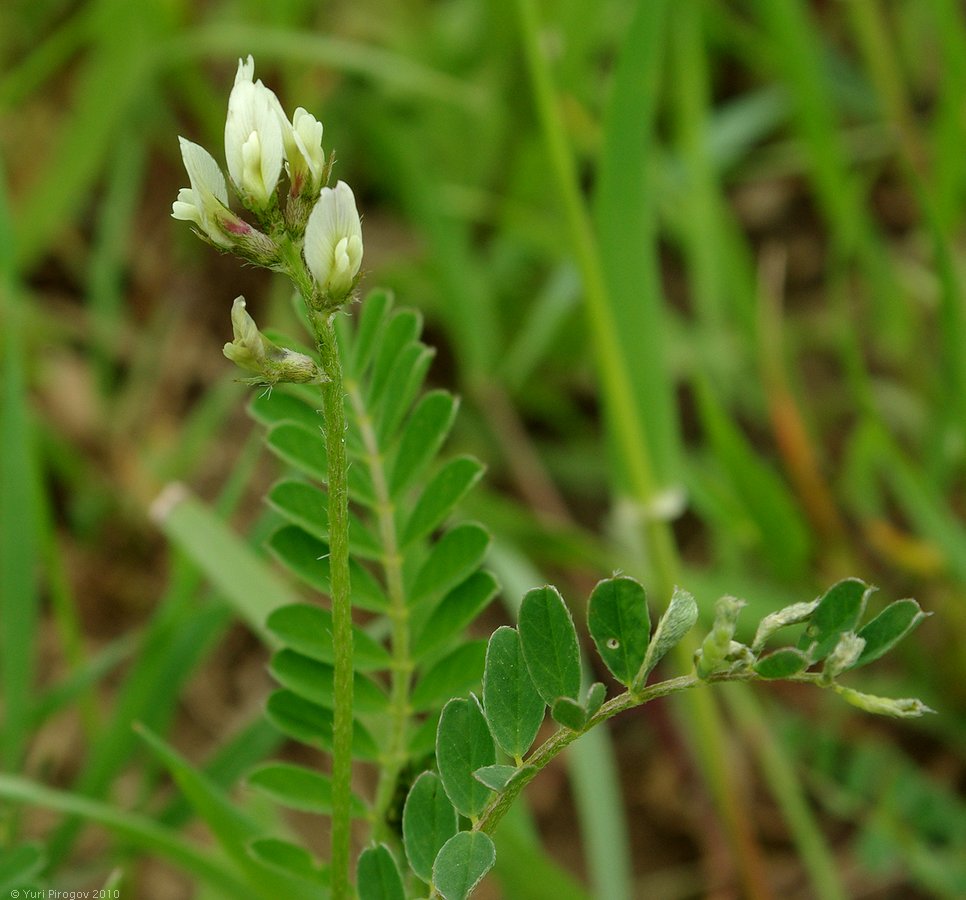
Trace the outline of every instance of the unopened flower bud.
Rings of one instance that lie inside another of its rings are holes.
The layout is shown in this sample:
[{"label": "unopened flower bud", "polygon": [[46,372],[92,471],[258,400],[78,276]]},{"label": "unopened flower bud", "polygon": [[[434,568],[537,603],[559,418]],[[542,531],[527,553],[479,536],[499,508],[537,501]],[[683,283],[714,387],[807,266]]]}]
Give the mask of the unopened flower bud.
[{"label": "unopened flower bud", "polygon": [[245,379],[248,383],[273,385],[281,382],[292,383],[319,383],[325,380],[321,370],[309,356],[276,345],[259,331],[255,322],[247,312],[244,297],[238,297],[234,302],[231,315],[234,340],[224,345],[223,354],[245,371],[252,373],[253,377]]},{"label": "unopened flower bud", "polygon": [[263,211],[268,207],[276,189],[285,157],[285,142],[284,129],[288,122],[277,96],[259,80],[254,82],[254,59],[249,55],[246,61],[240,60],[233,88],[230,95],[225,130],[225,154],[230,177],[247,205],[254,210]]},{"label": "unopened flower bud", "polygon": [[322,147],[323,125],[312,115],[300,106],[295,110],[291,125],[285,131],[285,146],[293,195],[304,193],[317,198],[324,179],[326,164],[325,154]]},{"label": "unopened flower bud", "polygon": [[361,225],[353,194],[348,185],[341,181],[333,188],[323,188],[318,200],[309,217],[304,237],[304,257],[307,265],[325,297],[332,303],[340,303],[353,289],[360,269],[363,255]]},{"label": "unopened flower bud", "polygon": [[823,669],[823,680],[828,681],[834,680],[836,677],[854,666],[865,648],[866,641],[855,633],[850,631],[842,634],[833,650],[826,659]]},{"label": "unopened flower bud", "polygon": [[718,600],[715,608],[716,616],[711,630],[696,655],[696,667],[698,676],[704,678],[736,660],[735,654],[741,655],[742,646],[733,641],[738,617],[741,610],[746,604],[743,600],[730,596],[725,596]]},{"label": "unopened flower bud", "polygon": [[837,685],[833,685],[834,689],[849,703],[867,712],[899,718],[919,717],[926,713],[936,712],[918,699],[912,698],[888,698],[867,694]]}]

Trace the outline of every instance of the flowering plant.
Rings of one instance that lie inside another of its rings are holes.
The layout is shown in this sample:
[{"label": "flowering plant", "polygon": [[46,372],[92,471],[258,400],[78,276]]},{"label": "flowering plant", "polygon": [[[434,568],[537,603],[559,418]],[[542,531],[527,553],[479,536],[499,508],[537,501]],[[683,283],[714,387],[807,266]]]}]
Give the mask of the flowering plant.
[{"label": "flowering plant", "polygon": [[[302,300],[316,355],[281,346],[261,333],[239,297],[231,312],[234,338],[223,350],[252,383],[271,387],[253,402],[253,414],[268,427],[268,445],[297,475],[274,486],[269,500],[286,522],[268,541],[273,554],[299,578],[329,598],[329,604],[280,604],[262,624],[277,648],[270,667],[281,688],[268,699],[267,716],[283,733],[331,754],[331,777],[299,766],[269,763],[250,775],[249,782],[285,805],[330,815],[331,857],[321,866],[302,847],[272,836],[246,842],[243,849],[255,883],[270,870],[297,896],[328,890],[330,897],[395,900],[414,895],[464,900],[495,863],[492,833],[522,789],[571,742],[623,710],[712,682],[784,679],[828,688],[867,711],[901,717],[922,715],[923,703],[870,696],[839,684],[840,676],[885,654],[925,617],[915,600],[899,600],[863,624],[870,587],[855,577],[839,582],[814,601],[795,604],[763,618],[749,644],[736,639],[741,601],[728,596],[718,602],[711,630],[699,647],[687,643],[697,617],[697,603],[689,592],[676,588],[654,630],[643,584],[618,574],[598,582],[587,601],[587,632],[619,692],[609,698],[605,683],[583,684],[580,642],[570,609],[553,586],[542,586],[525,593],[516,627],[502,626],[486,641],[469,640],[465,630],[499,591],[495,579],[482,567],[490,536],[479,524],[451,522],[459,501],[482,475],[481,464],[466,456],[436,463],[458,405],[444,390],[419,393],[433,353],[420,340],[420,316],[394,307],[388,294],[374,291],[363,303],[354,328],[346,315],[355,300],[363,256],[362,228],[351,189],[343,181],[328,187],[333,158],[322,150],[323,125],[301,107],[290,121],[274,93],[254,77],[254,61],[240,61],[228,105],[224,147],[229,180],[206,149],[180,139],[190,187],[180,190],[171,215],[189,222],[204,241],[289,277]],[[650,681],[659,663],[674,647],[695,671],[667,681]],[[374,796],[366,801],[353,793],[353,760],[376,766]],[[350,878],[352,818],[365,820],[369,837]],[[769,651],[775,633],[797,627],[797,640]],[[231,210],[228,183],[255,224]],[[553,731],[533,749],[549,710]],[[353,608],[373,614],[367,628],[354,621]],[[324,426],[319,429],[313,389],[319,390]],[[219,836],[232,847],[240,840],[234,833]]]}]

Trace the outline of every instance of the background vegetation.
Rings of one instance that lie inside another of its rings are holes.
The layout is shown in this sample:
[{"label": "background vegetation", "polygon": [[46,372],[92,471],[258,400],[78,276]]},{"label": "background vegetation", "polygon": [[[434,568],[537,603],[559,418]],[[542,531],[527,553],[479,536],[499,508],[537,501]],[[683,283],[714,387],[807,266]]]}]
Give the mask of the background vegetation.
[{"label": "background vegetation", "polygon": [[[228,787],[281,742],[260,715],[269,684],[263,648],[236,619],[274,515],[259,500],[280,470],[244,411],[247,393],[222,355],[232,298],[244,292],[259,322],[295,325],[286,285],[214,254],[167,214],[183,177],[176,135],[218,148],[236,58],[250,52],[287,107],[303,104],[317,115],[364,212],[367,280],[423,311],[437,355],[430,378],[463,397],[452,446],[485,460],[489,474],[464,511],[495,532],[491,562],[511,608],[527,588],[553,580],[571,600],[616,568],[654,579],[640,535],[649,517],[683,500],[674,528],[687,585],[708,617],[720,593],[748,598],[748,622],[851,574],[879,584],[884,601],[910,594],[935,615],[895,656],[855,682],[879,694],[921,697],[941,714],[894,727],[803,689],[714,693],[729,726],[721,746],[699,746],[684,706],[658,703],[588,738],[528,792],[529,809],[503,837],[490,897],[787,896],[909,897],[966,895],[966,718],[966,481],[966,329],[962,288],[966,274],[966,18],[956,0],[596,2],[245,2],[6,0],[0,13],[0,489],[0,630],[3,700],[2,769],[71,793],[32,793],[2,815],[3,842],[42,841],[51,864],[48,883],[68,890],[100,884],[117,865],[128,897],[191,896],[191,882],[122,828],[129,812],[198,831],[131,724],[143,722]],[[702,754],[723,758],[746,822],[736,835],[700,777]],[[161,532],[148,510],[171,481],[184,482],[199,500]],[[633,442],[647,441],[656,466],[649,492],[634,478]],[[115,809],[114,837],[71,816]],[[271,813],[244,789],[235,795],[257,816]],[[288,822],[324,846],[312,819]]]}]

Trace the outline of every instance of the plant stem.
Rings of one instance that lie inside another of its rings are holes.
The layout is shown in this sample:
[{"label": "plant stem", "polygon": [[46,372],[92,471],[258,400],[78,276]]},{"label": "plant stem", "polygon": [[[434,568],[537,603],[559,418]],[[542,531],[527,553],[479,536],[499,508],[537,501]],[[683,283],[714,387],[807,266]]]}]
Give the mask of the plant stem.
[{"label": "plant stem", "polygon": [[314,331],[322,368],[328,380],[321,385],[327,460],[330,577],[333,624],[334,664],[334,707],[332,769],[331,900],[347,900],[351,895],[349,875],[351,824],[351,761],[353,725],[353,648],[349,563],[345,393],[342,371],[333,323],[334,313],[320,312],[310,308],[310,319]]},{"label": "plant stem", "polygon": [[[640,706],[659,698],[686,691],[709,683],[761,681],[755,672],[743,671],[715,673],[704,680],[695,675],[682,676],[652,685],[638,692],[628,690],[606,702],[581,730],[575,731],[561,726],[524,761],[517,776],[510,781],[506,788],[492,799],[473,826],[473,830],[492,833],[527,784],[568,746],[589,730],[628,709]],[[824,684],[819,673],[802,673],[784,680],[835,689],[834,685]]]}]

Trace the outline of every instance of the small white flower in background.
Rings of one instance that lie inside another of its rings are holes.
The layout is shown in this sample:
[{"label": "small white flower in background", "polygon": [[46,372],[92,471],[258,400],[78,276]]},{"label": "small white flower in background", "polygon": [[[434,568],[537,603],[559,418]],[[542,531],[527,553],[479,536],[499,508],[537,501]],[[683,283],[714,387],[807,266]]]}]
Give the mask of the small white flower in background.
[{"label": "small white flower in background", "polygon": [[214,158],[201,146],[179,137],[183,161],[192,187],[179,190],[178,197],[172,206],[172,216],[177,219],[192,222],[215,244],[222,247],[232,247],[232,241],[223,231],[221,225],[225,213],[229,214],[227,185],[223,174]]},{"label": "small white flower in background", "polygon": [[339,181],[334,188],[324,187],[309,217],[304,238],[304,252],[305,262],[323,293],[333,300],[341,300],[351,291],[361,266],[363,251],[361,225],[352,191],[346,183]]},{"label": "small white flower in background", "polygon": [[291,127],[276,95],[259,80],[254,82],[254,59],[249,55],[246,61],[240,60],[233,88],[230,95],[225,130],[225,152],[229,175],[241,194],[254,209],[263,210],[268,206],[280,177],[285,156],[286,133]]},{"label": "small white flower in background", "polygon": [[273,385],[281,382],[298,383],[319,382],[323,380],[322,374],[314,362],[306,355],[278,346],[263,335],[246,309],[246,303],[244,297],[237,297],[234,302],[231,315],[233,330],[233,341],[224,345],[223,352],[226,357],[247,372],[253,373],[255,377],[247,380],[252,383]]},{"label": "small white flower in background", "polygon": [[316,197],[321,187],[325,170],[325,155],[322,147],[323,125],[312,115],[300,106],[295,111],[291,125],[286,131],[286,151],[293,194],[306,193]]}]

